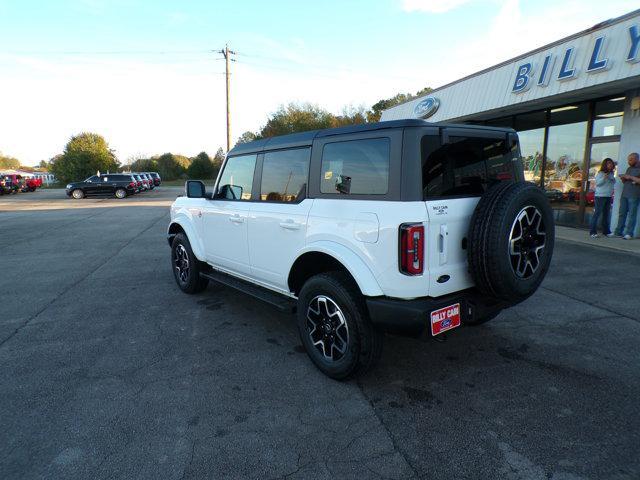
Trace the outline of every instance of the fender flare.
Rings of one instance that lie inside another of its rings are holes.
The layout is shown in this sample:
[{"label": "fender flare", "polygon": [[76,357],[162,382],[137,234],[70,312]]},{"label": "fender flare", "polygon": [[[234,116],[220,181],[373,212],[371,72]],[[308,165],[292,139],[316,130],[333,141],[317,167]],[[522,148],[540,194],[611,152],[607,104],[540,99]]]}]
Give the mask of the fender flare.
[{"label": "fender flare", "polygon": [[180,226],[187,236],[193,252],[196,258],[201,261],[205,261],[205,253],[204,246],[201,239],[197,234],[192,224],[187,216],[183,214],[179,214],[174,218],[172,219],[167,230],[167,235],[169,239],[174,235],[170,231],[172,226],[176,225]]},{"label": "fender flare", "polygon": [[341,244],[335,242],[323,240],[310,243],[306,245],[303,249],[299,251],[292,265],[304,254],[312,252],[320,252],[332,257],[343,265],[354,279],[363,295],[368,296],[382,296],[384,294],[373,273],[364,261],[353,251]]}]

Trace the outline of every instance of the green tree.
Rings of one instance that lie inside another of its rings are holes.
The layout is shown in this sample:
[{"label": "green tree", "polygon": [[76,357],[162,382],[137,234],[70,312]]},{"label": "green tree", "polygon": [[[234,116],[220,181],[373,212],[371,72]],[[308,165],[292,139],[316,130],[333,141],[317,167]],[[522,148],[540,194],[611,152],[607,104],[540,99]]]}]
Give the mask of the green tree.
[{"label": "green tree", "polygon": [[174,180],[180,178],[185,173],[185,169],[179,161],[178,156],[171,153],[164,153],[155,159],[157,166],[157,171],[163,179],[170,180]]},{"label": "green tree", "polygon": [[187,175],[192,179],[208,180],[214,178],[215,169],[212,160],[207,153],[203,151],[193,158],[187,170]]},{"label": "green tree", "polygon": [[182,169],[180,175],[183,176],[190,165],[192,160],[192,159],[186,156],[177,154],[178,155],[174,155],[174,157],[177,163]]},{"label": "green tree", "polygon": [[259,133],[259,137],[263,138],[325,128],[330,128],[335,118],[332,114],[317,106],[309,104],[304,104],[300,105],[292,103],[285,107],[281,106],[276,112],[271,115],[266,124]]},{"label": "green tree", "polygon": [[94,133],[83,133],[73,136],[68,142],[62,155],[55,157],[51,165],[51,170],[59,181],[63,182],[76,181],[83,179],[95,174],[99,171],[102,173],[107,172],[114,172],[118,170],[119,164],[114,154],[103,137]]},{"label": "green tree", "polygon": [[334,116],[332,122],[332,127],[338,127],[350,125],[367,123],[367,112],[365,108],[361,106],[357,108],[349,107],[345,107],[341,115]]},{"label": "green tree", "polygon": [[400,93],[390,98],[381,100],[375,103],[367,114],[367,122],[378,122],[383,111],[397,105],[404,103],[421,96],[427,95],[433,91],[433,89],[429,87],[425,87],[414,94],[408,93]]},{"label": "green tree", "polygon": [[18,169],[20,166],[20,161],[17,159],[13,157],[4,155],[0,152],[0,168],[13,169]]},{"label": "green tree", "polygon": [[212,161],[214,169],[213,176],[214,179],[217,178],[218,174],[225,159],[225,153],[223,149],[219,148],[216,153]]},{"label": "green tree", "polygon": [[157,161],[152,158],[137,158],[131,162],[130,169],[131,171],[146,172],[152,171],[156,171],[157,167]]},{"label": "green tree", "polygon": [[259,138],[258,134],[255,133],[250,131],[245,131],[237,140],[236,145],[247,143],[257,140]]}]

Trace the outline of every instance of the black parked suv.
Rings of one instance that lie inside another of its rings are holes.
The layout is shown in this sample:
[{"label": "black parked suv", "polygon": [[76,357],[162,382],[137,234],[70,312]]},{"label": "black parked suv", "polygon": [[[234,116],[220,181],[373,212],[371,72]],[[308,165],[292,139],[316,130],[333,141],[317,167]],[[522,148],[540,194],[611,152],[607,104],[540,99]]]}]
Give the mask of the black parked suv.
[{"label": "black parked suv", "polygon": [[155,187],[160,186],[161,182],[161,178],[159,174],[156,172],[149,172],[148,174],[150,175],[153,180]]},{"label": "black parked suv", "polygon": [[80,199],[86,196],[96,196],[101,195],[114,196],[121,199],[136,192],[136,181],[131,174],[106,174],[102,175],[95,175],[83,181],[71,183],[66,186],[66,195],[76,199]]},{"label": "black parked suv", "polygon": [[2,195],[12,193],[11,179],[2,175],[0,175],[0,195]]}]

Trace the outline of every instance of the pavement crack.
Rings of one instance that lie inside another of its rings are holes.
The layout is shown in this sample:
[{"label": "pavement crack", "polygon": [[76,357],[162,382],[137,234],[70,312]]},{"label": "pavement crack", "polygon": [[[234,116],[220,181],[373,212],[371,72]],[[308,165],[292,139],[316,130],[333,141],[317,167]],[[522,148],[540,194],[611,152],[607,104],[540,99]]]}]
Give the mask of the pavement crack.
[{"label": "pavement crack", "polygon": [[388,437],[392,444],[394,451],[398,453],[403,459],[407,465],[413,473],[414,478],[421,478],[417,469],[413,464],[408,456],[399,446],[396,441],[394,436],[381,417],[378,413],[372,400],[368,398],[360,381],[358,380],[356,383],[362,394],[369,404],[371,408],[373,413],[377,419],[379,423],[384,429]]},{"label": "pavement crack", "polygon": [[192,442],[191,454],[190,455],[189,462],[186,464],[181,477],[179,479],[184,480],[191,467],[194,458],[196,443],[197,445],[197,439]]},{"label": "pavement crack", "polygon": [[615,315],[621,317],[640,323],[640,318],[635,318],[607,307],[585,299],[580,298],[558,290],[545,286],[540,286],[539,288],[549,291],[554,293],[588,305],[610,313]]}]

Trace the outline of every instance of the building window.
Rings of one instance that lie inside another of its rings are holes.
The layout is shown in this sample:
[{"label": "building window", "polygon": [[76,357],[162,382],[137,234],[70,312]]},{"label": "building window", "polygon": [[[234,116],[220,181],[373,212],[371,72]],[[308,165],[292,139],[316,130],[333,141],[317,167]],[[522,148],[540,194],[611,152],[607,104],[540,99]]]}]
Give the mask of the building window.
[{"label": "building window", "polygon": [[623,118],[625,97],[619,97],[612,99],[596,102],[595,107],[592,135],[594,137],[612,136],[621,134]]},{"label": "building window", "polygon": [[524,114],[516,116],[514,126],[517,131],[519,136],[521,153],[524,169],[525,180],[535,183],[539,185],[544,164],[543,160],[544,142],[546,118],[546,111],[541,111],[528,114]]},{"label": "building window", "polygon": [[545,187],[549,200],[555,203],[554,208],[564,210],[557,218],[562,223],[579,223],[578,214],[581,186],[582,170],[584,162],[584,151],[587,134],[588,104],[583,104],[576,106],[569,106],[552,109],[550,113],[550,126],[548,132],[547,159],[545,173]]}]

